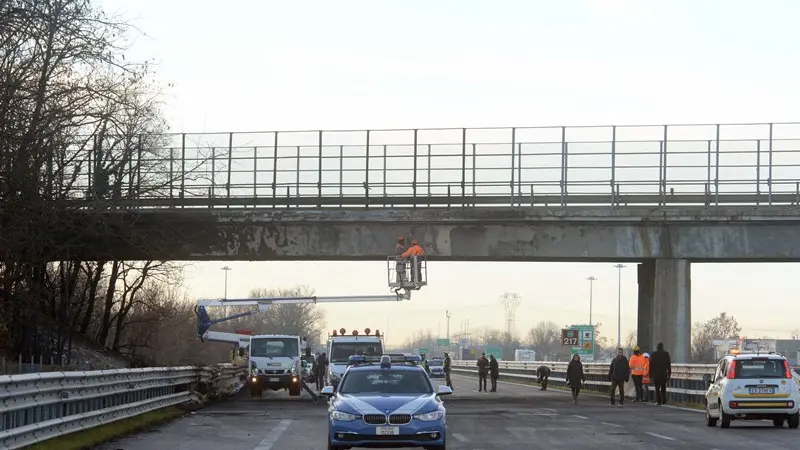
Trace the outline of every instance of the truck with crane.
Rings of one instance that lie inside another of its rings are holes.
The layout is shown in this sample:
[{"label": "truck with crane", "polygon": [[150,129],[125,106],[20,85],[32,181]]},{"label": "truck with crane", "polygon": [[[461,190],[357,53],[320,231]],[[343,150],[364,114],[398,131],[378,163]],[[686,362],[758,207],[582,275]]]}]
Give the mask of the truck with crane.
[{"label": "truck with crane", "polygon": [[[242,357],[247,351],[250,373],[247,382],[251,395],[260,396],[265,389],[277,390],[282,388],[288,390],[291,396],[298,396],[303,389],[316,400],[318,396],[307,386],[308,372],[304,358],[310,357],[310,350],[305,339],[294,335],[256,335],[211,331],[211,327],[216,324],[265,312],[273,305],[396,301],[411,300],[411,291],[418,290],[427,285],[427,268],[425,258],[416,256],[406,259],[392,256],[387,259],[388,285],[393,294],[385,295],[274,297],[235,299],[199,299],[195,307],[197,322],[197,335],[201,342],[221,342],[235,345]],[[355,330],[352,336],[343,336],[328,342],[328,354],[331,361],[329,371],[340,364],[333,362],[334,350],[337,355],[360,349],[363,344],[369,344],[365,350],[372,348],[379,357],[383,351],[383,340],[377,329],[375,335],[358,337]],[[212,320],[207,308],[248,307],[256,306],[256,310],[248,311]],[[406,266],[411,267],[410,273],[399,269]],[[350,354],[343,358],[345,367]]]},{"label": "truck with crane", "polygon": [[327,377],[331,386],[337,387],[348,364],[350,357],[354,355],[359,355],[381,357],[384,353],[384,345],[383,338],[379,330],[375,330],[374,334],[370,335],[370,329],[366,327],[364,335],[360,335],[358,330],[353,330],[351,334],[347,336],[345,328],[341,328],[338,332],[335,329],[328,339],[328,357],[329,363]]}]

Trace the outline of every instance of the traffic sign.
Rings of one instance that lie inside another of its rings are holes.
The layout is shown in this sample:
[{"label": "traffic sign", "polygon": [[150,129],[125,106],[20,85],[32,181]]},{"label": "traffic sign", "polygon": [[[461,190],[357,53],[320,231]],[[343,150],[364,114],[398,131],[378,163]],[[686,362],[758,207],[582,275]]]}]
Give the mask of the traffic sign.
[{"label": "traffic sign", "polygon": [[425,348],[419,348],[418,350],[418,354],[423,355],[427,355],[429,353],[429,349]]},{"label": "traffic sign", "polygon": [[[579,354],[584,361],[593,361],[594,357],[594,327],[590,325],[573,325],[567,330],[574,331],[577,336],[578,340],[572,347],[572,352]],[[562,336],[563,334],[564,330],[562,330]]]},{"label": "traffic sign", "polygon": [[561,338],[562,342],[562,346],[574,347],[578,345],[580,341],[579,337],[579,333],[577,329],[566,328],[568,329],[562,329]]},{"label": "traffic sign", "polygon": [[450,340],[446,338],[438,338],[436,342],[437,346],[450,346]]},{"label": "traffic sign", "polygon": [[499,347],[485,347],[485,352],[487,356],[487,359],[490,355],[494,355],[495,359],[502,360],[502,349]]}]

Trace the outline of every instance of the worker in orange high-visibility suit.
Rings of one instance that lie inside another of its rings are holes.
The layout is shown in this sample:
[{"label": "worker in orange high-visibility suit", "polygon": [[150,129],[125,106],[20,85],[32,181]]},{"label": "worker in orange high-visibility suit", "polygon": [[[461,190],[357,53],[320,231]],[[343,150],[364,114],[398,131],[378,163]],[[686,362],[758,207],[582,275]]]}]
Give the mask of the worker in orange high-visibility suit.
[{"label": "worker in orange high-visibility suit", "polygon": [[636,393],[634,403],[637,403],[642,401],[643,394],[642,387],[646,366],[644,356],[640,354],[640,350],[638,346],[634,346],[633,350],[634,354],[630,358],[629,363],[631,371],[631,375],[634,383]]},{"label": "worker in orange high-visibility suit", "polygon": [[648,353],[644,353],[643,355],[645,359],[645,372],[643,378],[643,395],[642,402],[650,402],[650,396],[649,385],[651,384],[650,371],[650,357]]},{"label": "worker in orange high-visibility suit", "polygon": [[420,282],[421,273],[421,261],[425,254],[424,250],[419,244],[418,240],[414,239],[411,246],[401,255],[405,259],[410,259],[413,257],[417,257],[417,263],[415,267],[412,267],[412,282]]}]

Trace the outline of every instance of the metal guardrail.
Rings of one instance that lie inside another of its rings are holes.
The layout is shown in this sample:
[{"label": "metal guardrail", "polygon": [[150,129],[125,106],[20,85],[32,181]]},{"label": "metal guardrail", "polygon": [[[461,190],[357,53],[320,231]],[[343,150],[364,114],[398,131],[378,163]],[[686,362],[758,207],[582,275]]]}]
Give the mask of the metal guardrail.
[{"label": "metal guardrail", "polygon": [[231,365],[219,367],[174,367],[108,370],[81,372],[53,372],[0,376],[0,449],[18,449],[59,436],[84,430],[165,407],[194,401],[203,402],[210,396],[231,395],[240,387],[244,370]]},{"label": "metal guardrail", "polygon": [[[705,394],[709,385],[701,378],[705,374],[713,375],[717,369],[717,364],[672,364],[672,376],[667,385],[667,401],[674,403],[689,403],[701,405],[705,405]],[[500,379],[535,380],[538,367],[545,365],[551,368],[550,384],[562,387],[566,386],[565,374],[568,363],[564,362],[510,361],[499,361]],[[583,362],[584,372],[586,376],[586,390],[609,393],[611,383],[608,379],[609,363],[589,363]],[[459,360],[452,363],[453,370],[464,373],[473,373],[477,375],[476,361]],[[626,397],[635,397],[633,382],[626,383],[625,391]],[[800,387],[800,375],[795,370],[793,374],[796,381]],[[652,384],[650,388],[651,398],[653,398]]]},{"label": "metal guardrail", "polygon": [[422,206],[635,205],[681,206],[688,205],[800,205],[800,123],[763,124],[486,128],[234,133],[168,134],[157,136],[111,136],[77,139],[51,171],[48,185],[61,185],[60,196],[93,203],[103,199],[121,207],[270,207]]}]

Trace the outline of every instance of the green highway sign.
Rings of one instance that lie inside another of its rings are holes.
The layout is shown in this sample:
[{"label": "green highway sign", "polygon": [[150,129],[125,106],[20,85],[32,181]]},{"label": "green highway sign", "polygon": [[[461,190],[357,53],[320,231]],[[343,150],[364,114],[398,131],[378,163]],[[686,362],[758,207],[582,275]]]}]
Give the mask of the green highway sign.
[{"label": "green highway sign", "polygon": [[499,347],[487,347],[486,346],[485,351],[487,358],[491,355],[494,355],[495,359],[501,360],[502,358],[502,349]]},{"label": "green highway sign", "polygon": [[418,350],[418,354],[423,355],[423,354],[427,355],[429,353],[429,349],[425,348],[419,348]]},{"label": "green highway sign", "polygon": [[438,338],[436,342],[437,346],[450,346],[450,340],[446,338]]},{"label": "green highway sign", "polygon": [[594,327],[590,325],[573,325],[568,328],[577,332],[577,345],[572,346],[572,352],[580,355],[581,359],[585,361],[593,361],[595,352],[594,345]]}]

